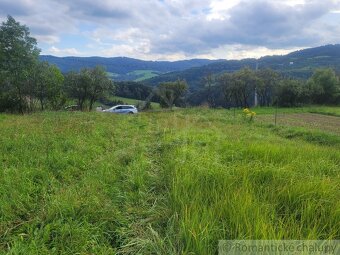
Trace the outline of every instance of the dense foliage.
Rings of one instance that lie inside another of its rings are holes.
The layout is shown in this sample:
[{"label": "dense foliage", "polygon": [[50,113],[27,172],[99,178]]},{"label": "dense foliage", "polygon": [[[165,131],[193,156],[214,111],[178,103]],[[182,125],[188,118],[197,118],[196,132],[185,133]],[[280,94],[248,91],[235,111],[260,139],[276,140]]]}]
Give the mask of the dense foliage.
[{"label": "dense foliage", "polygon": [[30,36],[29,29],[25,26],[18,23],[9,15],[7,21],[2,23],[0,27],[0,112],[8,109],[12,110],[16,110],[23,113],[24,111],[28,110],[30,98],[34,94],[34,90],[33,86],[35,85],[32,77],[38,57],[39,53],[36,40]]},{"label": "dense foliage", "polygon": [[125,81],[127,82],[120,81],[122,82],[115,82],[115,95],[121,97],[131,98],[139,100],[147,100],[150,96],[151,95],[154,99],[154,88],[140,83],[131,81]]},{"label": "dense foliage", "polygon": [[30,36],[29,28],[15,21],[13,17],[9,16],[7,21],[2,23],[0,27],[0,112],[18,112],[22,113],[48,109],[57,110],[62,108],[69,99],[76,99],[80,110],[92,110],[94,104],[99,98],[103,98],[108,94],[114,92],[113,83],[108,77],[104,68],[98,66],[91,69],[87,68],[77,72],[71,72],[67,74],[65,78],[57,66],[44,62],[39,61],[39,51],[36,40]]},{"label": "dense foliage", "polygon": [[66,75],[65,80],[65,88],[70,98],[76,99],[80,110],[92,110],[94,104],[98,99],[102,98],[109,93],[113,91],[113,83],[107,76],[105,70],[101,67],[96,67],[92,69],[83,69],[79,72],[71,72]]},{"label": "dense foliage", "polygon": [[201,105],[207,104],[212,107],[245,107],[254,106],[256,100],[256,105],[263,106],[269,106],[275,104],[282,106],[300,106],[304,104],[327,104],[329,105],[340,104],[340,83],[339,78],[332,69],[317,69],[310,79],[306,81],[284,77],[277,72],[270,69],[263,69],[256,71],[249,68],[244,68],[239,71],[231,73],[224,73],[211,79],[210,75],[205,78],[205,87],[200,90],[187,94],[187,102],[192,105]]},{"label": "dense foliage", "polygon": [[171,110],[173,106],[184,106],[185,104],[183,96],[186,91],[187,91],[188,86],[186,82],[184,81],[178,80],[174,82],[168,82],[162,83],[158,86],[157,91],[157,95],[158,95],[160,99],[160,103],[161,107],[166,108],[170,108]]}]

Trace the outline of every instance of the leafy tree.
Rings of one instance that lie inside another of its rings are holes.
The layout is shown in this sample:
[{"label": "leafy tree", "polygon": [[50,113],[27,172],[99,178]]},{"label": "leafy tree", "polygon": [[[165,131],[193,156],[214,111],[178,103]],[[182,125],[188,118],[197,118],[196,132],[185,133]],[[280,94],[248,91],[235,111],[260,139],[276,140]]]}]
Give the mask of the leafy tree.
[{"label": "leafy tree", "polygon": [[136,108],[137,107],[139,111],[151,110],[152,108],[151,102],[149,101],[140,101],[136,104]]},{"label": "leafy tree", "polygon": [[206,86],[207,90],[207,94],[208,94],[207,102],[209,106],[210,107],[214,107],[215,105],[213,94],[213,88],[212,88],[215,84],[215,78],[211,73],[204,77],[205,88]]},{"label": "leafy tree", "polygon": [[303,88],[306,88],[302,81],[290,79],[285,79],[280,82],[278,87],[277,87],[275,95],[276,97],[276,102],[279,106],[286,107],[300,106],[306,99],[306,90]]},{"label": "leafy tree", "polygon": [[207,97],[208,99],[210,95],[213,100],[213,106],[211,107],[230,107],[229,103],[225,98],[223,87],[218,83],[217,85],[211,87],[210,91],[206,87],[196,91],[186,93],[186,95],[185,100],[188,105],[196,106],[201,105],[205,105],[207,102]]},{"label": "leafy tree", "polygon": [[66,90],[69,96],[73,98],[76,98],[80,109],[83,110],[87,109],[92,110],[94,102],[108,93],[113,91],[113,85],[112,81],[108,78],[106,73],[104,69],[100,67],[96,67],[92,69],[83,69],[79,72],[71,72],[66,75],[65,80],[65,84]]},{"label": "leafy tree", "polygon": [[234,94],[233,87],[234,89],[233,79],[233,75],[230,73],[223,73],[219,78],[220,87],[222,88],[223,93],[226,104],[228,107],[237,105],[237,101],[235,97],[234,98]]},{"label": "leafy tree", "polygon": [[70,98],[74,98],[77,100],[77,104],[79,105],[80,110],[84,110],[85,108],[86,99],[89,97],[88,90],[89,92],[89,83],[90,85],[88,74],[86,69],[83,69],[79,72],[75,72],[73,71],[68,73],[65,77],[65,89],[67,93]]},{"label": "leafy tree", "polygon": [[34,74],[35,84],[34,95],[39,101],[41,110],[44,110],[48,104],[51,108],[55,110],[60,109],[65,102],[65,97],[63,91],[64,77],[59,69],[55,65],[51,65],[46,62],[39,62],[36,66]]},{"label": "leafy tree", "polygon": [[188,86],[186,82],[184,81],[178,80],[175,82],[169,82],[161,83],[158,87],[157,93],[161,99],[160,102],[161,107],[168,108],[172,109],[172,108],[175,104],[180,105],[180,102],[181,98],[187,90]]},{"label": "leafy tree", "polygon": [[274,90],[277,86],[279,82],[279,74],[271,69],[267,68],[268,69],[263,69],[259,70],[256,74],[259,80],[256,87],[260,106],[270,106],[272,103],[272,95]]},{"label": "leafy tree", "polygon": [[125,81],[121,82],[116,82],[114,83],[115,89],[115,93],[117,96],[135,99],[144,101],[151,97],[153,97],[153,102],[154,101],[157,101],[157,98],[153,96],[153,91],[153,87],[145,85],[141,83],[132,81]]},{"label": "leafy tree", "polygon": [[244,68],[237,72],[230,74],[225,74],[220,78],[220,82],[223,87],[225,97],[228,102],[233,105],[240,106],[248,108],[252,100],[252,96],[254,96],[255,87],[256,87],[260,84],[261,80],[257,77],[255,72],[249,68]]},{"label": "leafy tree", "polygon": [[112,92],[113,88],[113,84],[112,80],[109,79],[103,67],[98,66],[94,68],[89,70],[90,80],[90,85],[88,93],[89,95],[89,110],[92,110],[94,102],[98,100],[100,98],[104,96],[109,92]]},{"label": "leafy tree", "polygon": [[308,80],[309,90],[310,90],[311,98],[312,103],[321,104],[333,104],[337,103],[337,99],[339,98],[340,92],[340,86],[339,79],[335,73],[332,69],[319,69],[314,72],[312,77]]},{"label": "leafy tree", "polygon": [[28,27],[22,25],[9,15],[7,21],[2,23],[0,27],[0,67],[1,73],[0,77],[1,79],[0,98],[6,102],[3,102],[1,111],[8,110],[17,110],[22,113],[27,109],[27,95],[31,89],[27,86],[32,83],[29,82],[32,72],[32,67],[37,62],[39,54],[39,50],[37,47],[37,42],[35,38],[31,37]]},{"label": "leafy tree", "polygon": [[234,94],[238,97],[242,107],[249,107],[252,100],[251,96],[253,96],[254,95],[255,87],[257,87],[261,82],[259,78],[257,77],[255,72],[249,68],[244,68],[237,72],[233,75],[234,90]]}]

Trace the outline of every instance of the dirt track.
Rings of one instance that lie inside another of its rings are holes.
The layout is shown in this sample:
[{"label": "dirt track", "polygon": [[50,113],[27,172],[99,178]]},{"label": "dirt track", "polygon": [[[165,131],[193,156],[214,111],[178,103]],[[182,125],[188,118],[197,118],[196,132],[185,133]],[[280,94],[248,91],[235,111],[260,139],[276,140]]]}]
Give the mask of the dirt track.
[{"label": "dirt track", "polygon": [[[299,126],[308,128],[321,130],[323,131],[335,133],[340,135],[340,117],[323,115],[322,114],[306,113],[302,113],[300,114],[279,114],[277,117],[277,125],[292,126]],[[261,115],[256,117],[256,121],[263,123],[274,123],[274,115]]]}]

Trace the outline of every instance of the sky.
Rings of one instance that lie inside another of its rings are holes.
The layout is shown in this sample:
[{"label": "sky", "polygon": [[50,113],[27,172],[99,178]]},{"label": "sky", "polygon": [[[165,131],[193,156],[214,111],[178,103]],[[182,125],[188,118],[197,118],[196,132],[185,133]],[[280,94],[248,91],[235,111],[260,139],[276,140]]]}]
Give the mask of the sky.
[{"label": "sky", "polygon": [[31,35],[37,39],[41,54],[60,56],[93,56],[114,57],[121,56],[137,58],[147,60],[176,60],[198,58],[221,59],[239,59],[269,55],[279,55],[288,53],[295,50],[323,45],[340,43],[340,0],[124,0],[103,0],[99,1],[89,0],[0,0],[0,20],[5,22],[7,14],[13,16],[16,20],[30,28]]}]

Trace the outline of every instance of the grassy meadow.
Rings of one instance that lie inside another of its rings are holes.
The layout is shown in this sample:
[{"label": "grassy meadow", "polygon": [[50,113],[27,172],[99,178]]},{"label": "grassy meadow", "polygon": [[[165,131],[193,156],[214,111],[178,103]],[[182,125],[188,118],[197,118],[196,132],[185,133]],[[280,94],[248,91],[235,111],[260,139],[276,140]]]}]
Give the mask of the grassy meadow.
[{"label": "grassy meadow", "polygon": [[[249,122],[240,111],[195,108],[141,113],[131,116],[100,113],[60,112],[47,112],[21,116],[17,115],[0,115],[0,254],[217,254],[217,244],[219,239],[340,239],[340,140],[338,130],[306,125],[292,121],[285,125],[274,126],[271,118],[265,119],[274,109],[255,109],[258,113],[253,122]],[[313,111],[306,111],[302,113],[317,112],[320,116],[337,118],[340,127],[339,108],[316,107]],[[286,114],[295,114],[302,109],[289,110]],[[329,119],[322,119],[325,127]]]},{"label": "grassy meadow", "polygon": [[141,81],[155,77],[159,75],[159,72],[152,70],[136,70],[127,74],[130,75],[137,76],[137,78],[133,81],[139,82],[137,81]]}]

